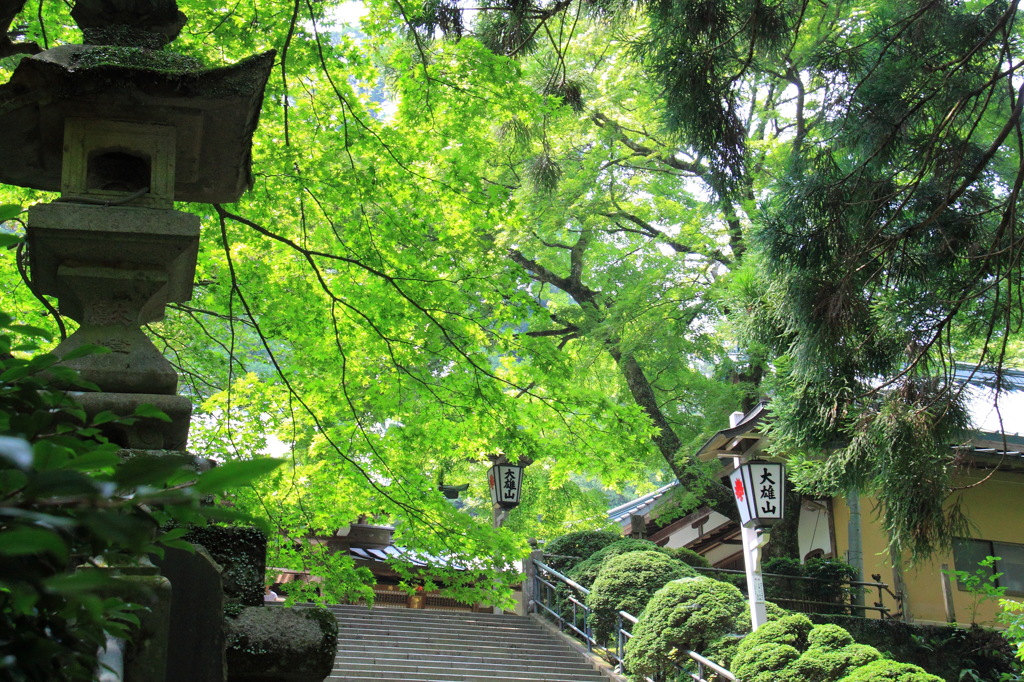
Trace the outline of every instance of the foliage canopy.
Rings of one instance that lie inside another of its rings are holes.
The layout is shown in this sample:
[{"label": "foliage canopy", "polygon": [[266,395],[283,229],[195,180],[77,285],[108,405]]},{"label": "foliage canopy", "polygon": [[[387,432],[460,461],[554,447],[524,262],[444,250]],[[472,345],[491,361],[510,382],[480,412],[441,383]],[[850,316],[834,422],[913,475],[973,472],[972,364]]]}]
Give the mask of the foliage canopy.
[{"label": "foliage canopy", "polygon": [[[248,461],[273,448],[287,452],[290,466],[234,496],[235,505],[267,516],[285,538],[331,533],[356,518],[401,519],[396,541],[430,556],[477,556],[480,571],[464,574],[436,565],[434,573],[470,599],[481,576],[508,575],[505,558],[522,554],[527,535],[551,536],[600,516],[603,501],[569,479],[581,471],[612,486],[648,483],[667,469],[686,484],[685,509],[723,493],[688,453],[772,373],[778,448],[831,457],[808,459],[805,487],[878,490],[895,548],[926,552],[963,522],[946,500],[953,468],[945,447],[965,425],[949,375],[954,361],[1015,362],[1022,239],[1016,214],[1024,172],[1018,79],[1020,33],[1016,2],[765,2],[486,1],[468,10],[446,0],[368,2],[359,28],[339,24],[340,2],[261,0],[225,6],[198,0],[182,4],[190,22],[169,49],[213,66],[273,47],[279,52],[253,147],[254,189],[235,205],[179,205],[204,219],[195,295],[147,330],[177,367],[186,392],[200,408],[190,447],[216,459]],[[10,75],[30,40],[44,48],[81,40],[64,4],[44,4],[15,13],[12,33],[0,45],[0,78]],[[486,456],[534,459],[526,474],[526,501],[501,533],[487,528]],[[66,333],[65,326],[25,288],[16,258],[5,259],[0,290],[17,319]],[[328,571],[340,597],[363,582],[351,563],[281,542],[270,559],[274,564]],[[4,186],[3,202],[20,205],[52,198],[38,192]],[[460,510],[442,498],[439,485],[470,483]],[[4,244],[16,245],[24,229],[17,217],[4,214]]]}]

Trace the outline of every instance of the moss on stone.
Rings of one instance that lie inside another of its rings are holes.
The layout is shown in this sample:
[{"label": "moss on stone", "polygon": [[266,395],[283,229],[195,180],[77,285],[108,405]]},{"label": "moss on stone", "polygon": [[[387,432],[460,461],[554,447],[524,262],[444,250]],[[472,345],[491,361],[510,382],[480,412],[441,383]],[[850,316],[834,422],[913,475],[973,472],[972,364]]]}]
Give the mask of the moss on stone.
[{"label": "moss on stone", "polygon": [[336,619],[328,610],[320,608],[260,607],[242,607],[237,616],[226,618],[227,640],[226,656],[229,682],[276,682],[321,680],[330,674],[336,653],[338,628]]},{"label": "moss on stone", "polygon": [[202,69],[202,64],[198,59],[168,51],[129,46],[101,45],[103,46],[92,46],[78,53],[74,63],[76,68],[85,69],[111,66],[156,71],[166,73],[184,73]]},{"label": "moss on stone", "polygon": [[222,577],[225,595],[228,602],[252,606],[262,606],[265,587],[265,564],[267,537],[260,529],[242,526],[211,526],[202,527],[192,526],[183,538],[190,543],[202,545],[223,568]]}]

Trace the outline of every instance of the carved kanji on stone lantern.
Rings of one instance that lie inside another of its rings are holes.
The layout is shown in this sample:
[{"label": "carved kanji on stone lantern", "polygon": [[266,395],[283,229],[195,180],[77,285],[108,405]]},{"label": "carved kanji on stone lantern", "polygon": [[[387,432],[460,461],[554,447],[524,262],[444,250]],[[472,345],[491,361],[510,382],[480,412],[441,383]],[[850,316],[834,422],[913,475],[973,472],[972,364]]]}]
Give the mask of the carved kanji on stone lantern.
[{"label": "carved kanji on stone lantern", "polygon": [[85,344],[102,345],[112,352],[65,361],[103,391],[78,396],[88,414],[108,410],[127,417],[141,404],[153,404],[171,417],[170,423],[148,418],[107,435],[126,448],[184,450],[191,411],[190,400],[177,394],[177,373],[139,327],[163,319],[166,304],[190,300],[201,224],[197,216],[173,210],[173,201],[234,202],[251,186],[251,141],[274,55],[272,51],[226,67],[201,68],[197,61],[159,48],[175,38],[186,20],[172,0],[78,0],[72,12],[90,45],[65,45],[22,59],[8,83],[0,88],[0,182],[62,193],[59,200],[30,208],[27,226],[30,285],[37,294],[57,297],[60,314],[79,322],[79,329],[54,350],[60,357]]}]

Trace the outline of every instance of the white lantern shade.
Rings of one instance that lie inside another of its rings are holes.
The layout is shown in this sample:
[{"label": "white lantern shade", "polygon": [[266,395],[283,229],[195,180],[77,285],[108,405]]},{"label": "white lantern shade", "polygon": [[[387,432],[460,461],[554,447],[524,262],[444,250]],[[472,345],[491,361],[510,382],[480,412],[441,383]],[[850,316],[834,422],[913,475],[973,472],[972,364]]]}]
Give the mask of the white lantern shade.
[{"label": "white lantern shade", "polygon": [[498,464],[491,467],[489,474],[489,483],[492,501],[496,505],[508,509],[516,507],[520,501],[522,475],[523,467],[512,464]]},{"label": "white lantern shade", "polygon": [[784,484],[785,468],[783,464],[756,460],[741,465],[730,474],[730,485],[740,513],[742,525],[751,528],[768,527],[783,519],[785,488]]}]

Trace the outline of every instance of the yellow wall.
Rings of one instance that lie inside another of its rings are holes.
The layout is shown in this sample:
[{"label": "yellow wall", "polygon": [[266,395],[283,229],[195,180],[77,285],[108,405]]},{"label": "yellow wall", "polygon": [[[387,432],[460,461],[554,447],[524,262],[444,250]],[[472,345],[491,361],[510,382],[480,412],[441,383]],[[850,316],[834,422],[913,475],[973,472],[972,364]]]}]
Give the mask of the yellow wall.
[{"label": "yellow wall", "polygon": [[[998,473],[976,487],[962,491],[964,509],[973,525],[971,538],[1024,544],[1024,473]],[[903,574],[910,620],[921,623],[945,623],[947,619],[940,568],[945,563],[951,571],[954,567],[952,551],[939,553],[932,559],[904,569]],[[881,574],[882,581],[894,587],[898,582],[871,499],[862,497],[860,503],[865,580],[871,580],[871,574]],[[954,614],[957,622],[964,624],[974,622],[991,625],[998,607],[993,603],[975,605],[973,594],[959,590],[955,582],[951,580]],[[849,510],[844,499],[835,499],[833,505],[838,557],[848,559],[848,528]],[[958,479],[958,486],[980,482],[983,472],[972,472]],[[886,595],[885,605],[893,608],[892,599]],[[864,601],[870,605],[873,596],[870,592]]]}]

